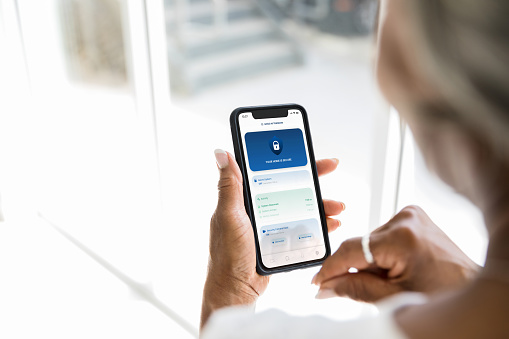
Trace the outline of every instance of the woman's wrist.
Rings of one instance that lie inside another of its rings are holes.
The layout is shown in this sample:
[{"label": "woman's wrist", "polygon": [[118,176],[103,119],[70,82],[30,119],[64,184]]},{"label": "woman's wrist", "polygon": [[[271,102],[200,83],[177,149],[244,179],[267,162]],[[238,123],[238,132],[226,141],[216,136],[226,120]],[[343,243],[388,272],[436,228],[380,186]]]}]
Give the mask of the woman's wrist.
[{"label": "woman's wrist", "polygon": [[218,279],[212,277],[208,277],[205,284],[204,291],[204,299],[207,299],[211,303],[217,304],[218,306],[243,305],[251,304],[257,301],[259,295],[256,292],[248,283],[239,281],[235,278],[229,277],[222,277]]},{"label": "woman's wrist", "polygon": [[216,310],[226,307],[232,306],[251,305],[255,304],[259,296],[258,292],[251,286],[248,279],[237,277],[232,273],[221,271],[216,271],[210,267],[205,284],[203,295],[202,305],[201,328],[203,328],[211,314]]}]

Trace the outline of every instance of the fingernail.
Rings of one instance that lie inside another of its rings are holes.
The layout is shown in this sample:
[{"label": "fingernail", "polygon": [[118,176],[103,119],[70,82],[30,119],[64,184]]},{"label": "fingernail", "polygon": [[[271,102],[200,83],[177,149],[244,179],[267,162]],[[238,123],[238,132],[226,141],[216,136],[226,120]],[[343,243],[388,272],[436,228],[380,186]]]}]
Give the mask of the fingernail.
[{"label": "fingernail", "polygon": [[331,289],[320,289],[317,294],[316,293],[315,299],[326,299],[336,297],[336,293]]},{"label": "fingernail", "polygon": [[334,161],[338,164],[339,164],[339,159],[337,158],[333,158]]},{"label": "fingernail", "polygon": [[316,284],[316,281],[318,273],[316,273],[312,279],[311,284]]},{"label": "fingernail", "polygon": [[229,162],[227,153],[224,150],[220,149],[216,149],[214,152],[216,160],[216,162],[219,168],[222,169],[229,165],[228,164]]},{"label": "fingernail", "polygon": [[341,204],[344,212],[345,209],[346,211],[346,206],[342,201]]}]

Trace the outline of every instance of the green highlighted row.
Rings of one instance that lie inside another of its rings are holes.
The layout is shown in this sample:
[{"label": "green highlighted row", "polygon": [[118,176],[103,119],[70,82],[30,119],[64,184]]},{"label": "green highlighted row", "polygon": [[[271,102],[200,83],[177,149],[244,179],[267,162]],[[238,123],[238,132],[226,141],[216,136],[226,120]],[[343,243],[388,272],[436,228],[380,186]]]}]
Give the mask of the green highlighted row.
[{"label": "green highlighted row", "polygon": [[260,194],[256,195],[254,203],[255,207],[260,218],[289,218],[314,213],[316,204],[313,190],[310,188],[305,188],[303,189],[291,190]]}]

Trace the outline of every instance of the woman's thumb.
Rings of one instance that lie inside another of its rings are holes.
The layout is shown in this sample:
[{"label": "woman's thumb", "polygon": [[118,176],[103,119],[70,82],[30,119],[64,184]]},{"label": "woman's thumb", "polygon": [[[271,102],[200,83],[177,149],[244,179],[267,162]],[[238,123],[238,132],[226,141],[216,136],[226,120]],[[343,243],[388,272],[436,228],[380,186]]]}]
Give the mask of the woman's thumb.
[{"label": "woman's thumb", "polygon": [[218,168],[219,168],[220,176],[218,184],[219,196],[218,207],[232,209],[230,208],[240,207],[244,208],[242,184],[242,176],[239,167],[230,154],[220,149],[216,149],[214,152]]}]

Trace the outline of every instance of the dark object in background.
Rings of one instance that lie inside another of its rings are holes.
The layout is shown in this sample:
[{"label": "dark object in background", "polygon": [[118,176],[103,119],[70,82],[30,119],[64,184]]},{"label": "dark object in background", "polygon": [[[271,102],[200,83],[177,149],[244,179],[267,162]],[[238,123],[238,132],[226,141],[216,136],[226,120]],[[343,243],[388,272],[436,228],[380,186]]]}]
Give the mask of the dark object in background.
[{"label": "dark object in background", "polygon": [[265,0],[265,2],[271,2],[277,5],[286,18],[292,18],[303,22],[309,25],[314,26],[321,31],[331,34],[350,37],[357,36],[365,36],[373,33],[378,9],[379,0]]},{"label": "dark object in background", "polygon": [[65,55],[68,68],[71,79],[81,82],[90,83],[97,83],[115,87],[125,87],[128,83],[128,77],[126,61],[126,50],[124,40],[125,29],[123,19],[124,3],[116,0],[59,0],[58,4],[61,16],[61,23]]},{"label": "dark object in background", "polygon": [[334,0],[331,4],[331,13],[324,20],[318,23],[317,27],[324,32],[340,35],[347,36],[366,35],[371,34],[374,30],[378,8],[378,0]]}]

